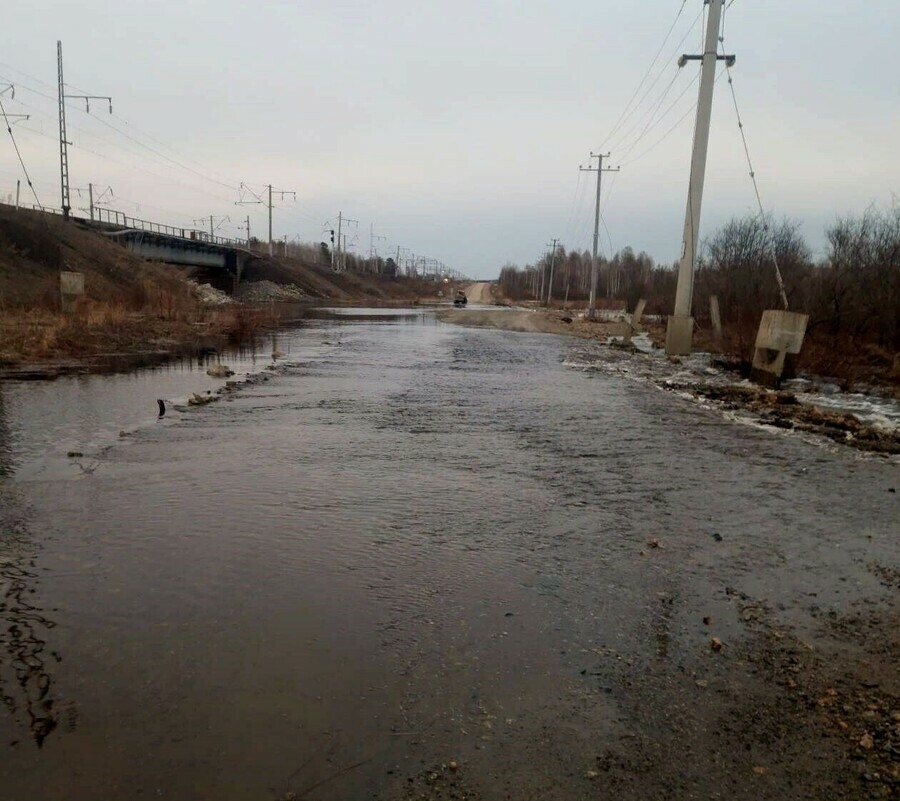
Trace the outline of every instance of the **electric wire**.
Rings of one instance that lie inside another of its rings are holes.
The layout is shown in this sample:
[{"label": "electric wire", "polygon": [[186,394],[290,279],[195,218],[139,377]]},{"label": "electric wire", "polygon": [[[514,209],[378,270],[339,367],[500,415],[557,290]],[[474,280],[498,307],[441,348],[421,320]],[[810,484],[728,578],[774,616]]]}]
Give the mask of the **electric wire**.
[{"label": "electric wire", "polygon": [[604,139],[603,143],[599,149],[602,150],[618,129],[626,113],[643,86],[657,62],[668,40],[676,26],[686,6],[687,0],[682,0],[682,4],[676,14],[675,18],[651,63],[634,92],[632,96],[624,108],[619,118],[611,130]]},{"label": "electric wire", "polygon": [[691,89],[693,83],[689,82],[670,105],[660,115],[658,112],[682,71],[679,71],[667,88],[666,92],[660,97],[658,102],[640,134],[625,150],[619,158],[625,158],[632,153],[637,146],[647,135],[664,121],[672,110],[686,93]]},{"label": "electric wire", "polygon": [[[673,133],[678,129],[681,125],[692,113],[696,113],[697,103],[693,102],[690,106],[678,120],[652,145],[638,155],[628,161],[624,162],[622,166],[629,166],[634,164],[654,150]],[[716,79],[717,83],[725,73],[725,69],[722,69]],[[694,82],[699,83],[700,78],[699,74]]]},{"label": "electric wire", "polygon": [[[667,71],[668,63],[679,51],[694,29],[698,21],[704,13],[705,6],[697,16],[696,16],[687,29],[685,33],[667,57],[666,61],[653,80],[646,89],[638,102],[626,116],[622,124],[634,114],[643,104],[663,76]],[[621,147],[622,143],[627,140],[627,137],[621,137],[617,139],[616,147]],[[632,130],[640,125],[640,121],[633,126]],[[612,138],[614,137],[607,137],[607,141]]]},{"label": "electric wire", "polygon": [[[70,107],[103,124],[152,153],[211,182],[219,184],[228,189],[237,190],[234,186],[190,167],[152,148],[124,131],[96,116],[82,109],[80,105],[68,105]],[[175,149],[161,142],[148,133],[139,129],[124,118],[117,114],[110,112],[112,116],[124,124],[133,128],[147,138],[159,145],[177,153]],[[34,76],[17,69],[4,62],[0,62],[0,66],[5,67],[39,84],[52,88],[48,83]],[[58,98],[19,81],[16,85],[54,102],[58,102]],[[88,91],[71,83],[64,84],[86,95],[90,94]],[[179,158],[183,158],[182,154],[178,154]]]},{"label": "electric wire", "polygon": [[578,200],[582,177],[582,169],[579,167],[577,174],[575,190],[571,201],[569,205],[569,209],[568,220],[564,232],[564,241],[570,241],[570,236],[573,222],[577,209]]},{"label": "electric wire", "polygon": [[633,125],[615,142],[608,148],[613,151],[618,151],[625,142],[629,141],[632,135],[636,131],[645,123],[649,115],[651,120],[655,115],[659,108],[665,100],[674,85],[683,74],[681,70],[675,70],[671,80],[668,82],[660,96],[635,120]]},{"label": "electric wire", "polygon": [[14,135],[1,98],[0,101],[0,111],[2,114],[15,151],[28,185],[31,190],[37,204],[39,207],[41,204],[39,198],[29,175]]},{"label": "electric wire", "polygon": [[[726,60],[726,68],[731,95],[744,150],[759,211],[759,218],[763,226],[764,233],[769,234],[769,225],[764,210],[753,164],[750,153],[745,130],[736,95],[731,68]],[[782,275],[778,261],[774,237],[771,238],[771,252],[778,286],[784,308],[788,310],[789,306]],[[724,35],[719,40],[724,54]],[[770,239],[767,234],[766,241]],[[724,27],[724,15],[723,17],[723,29]]]},{"label": "electric wire", "polygon": [[[125,146],[120,142],[116,142],[100,135],[94,131],[69,123],[68,130],[90,137],[108,146],[119,149],[129,155],[139,158],[146,158],[146,155],[137,150]],[[235,187],[204,175],[160,153],[155,153],[161,161],[156,161],[162,166],[168,167],[175,166],[231,190],[236,191]],[[161,178],[158,174],[131,163],[122,162],[110,156],[99,153],[77,142],[73,146],[97,156],[133,169],[139,169]],[[139,141],[107,123],[96,115],[88,114],[78,106],[69,105],[70,108],[86,114],[86,116],[99,122],[151,152],[156,152]],[[19,104],[34,111],[38,115],[51,119],[51,115],[29,104],[16,100]],[[53,98],[26,85],[21,83],[17,84],[28,91],[33,92],[49,99]],[[52,139],[57,137],[32,128],[23,126],[26,130]],[[220,196],[197,189],[199,191],[222,200]]]}]

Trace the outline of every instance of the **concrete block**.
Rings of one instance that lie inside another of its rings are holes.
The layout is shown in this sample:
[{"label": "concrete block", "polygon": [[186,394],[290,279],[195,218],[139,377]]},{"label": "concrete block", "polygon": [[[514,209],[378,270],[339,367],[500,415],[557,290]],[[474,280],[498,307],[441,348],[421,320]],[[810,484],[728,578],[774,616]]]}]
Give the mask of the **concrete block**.
[{"label": "concrete block", "polygon": [[690,316],[669,315],[668,319],[666,337],[666,355],[682,356],[690,354],[692,350],[692,339],[694,319]]},{"label": "concrete block", "polygon": [[73,310],[78,300],[84,293],[84,274],[72,271],[60,271],[60,286],[61,308],[63,312],[69,312]]},{"label": "concrete block", "polygon": [[760,383],[777,387],[783,378],[792,377],[803,342],[808,322],[808,315],[778,310],[768,310],[763,313],[755,344],[751,378]]},{"label": "concrete block", "polygon": [[802,346],[808,321],[808,315],[778,310],[768,310],[763,313],[756,341],[756,348],[767,348],[781,350],[791,354],[799,354]]},{"label": "concrete block", "polygon": [[67,271],[61,271],[60,276],[60,286],[62,294],[81,295],[84,293],[84,274],[79,272]]}]

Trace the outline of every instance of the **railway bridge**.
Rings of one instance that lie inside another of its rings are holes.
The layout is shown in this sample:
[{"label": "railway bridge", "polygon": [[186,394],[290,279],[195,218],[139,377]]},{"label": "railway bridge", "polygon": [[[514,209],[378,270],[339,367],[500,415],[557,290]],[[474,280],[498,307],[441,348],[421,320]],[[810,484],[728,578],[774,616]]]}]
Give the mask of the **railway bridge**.
[{"label": "railway bridge", "polygon": [[231,275],[237,284],[240,280],[243,269],[247,261],[254,256],[246,241],[213,236],[201,230],[175,227],[127,216],[123,212],[102,208],[95,208],[93,219],[77,218],[78,222],[92,227],[108,238],[121,244],[128,250],[145,259],[223,271]]}]

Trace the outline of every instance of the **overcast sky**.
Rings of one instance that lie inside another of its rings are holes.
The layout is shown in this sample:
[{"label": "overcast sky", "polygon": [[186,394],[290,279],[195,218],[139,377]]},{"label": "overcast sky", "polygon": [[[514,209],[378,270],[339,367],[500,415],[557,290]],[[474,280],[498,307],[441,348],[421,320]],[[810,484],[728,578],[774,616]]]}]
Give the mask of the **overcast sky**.
[{"label": "overcast sky", "polygon": [[[114,207],[140,217],[183,226],[208,215],[231,216],[219,233],[238,237],[238,221],[250,213],[252,234],[265,235],[265,211],[260,206],[234,206],[242,180],[259,193],[267,182],[298,194],[275,210],[274,235],[319,242],[339,210],[360,222],[353,247],[368,254],[373,223],[378,250],[391,253],[400,245],[476,276],[496,276],[502,263],[531,263],[556,236],[569,248],[591,246],[593,187],[577,170],[601,145],[623,171],[605,177],[603,252],[630,245],[668,263],[678,257],[687,187],[698,65],[676,68],[675,54],[700,52],[702,0],[671,0],[628,2],[588,0],[462,0],[440,4],[395,0],[316,2],[40,2],[6,4],[0,29],[0,84],[16,83],[15,100],[0,94],[7,112],[33,115],[12,128],[42,204],[60,206],[56,103],[56,39],[63,39],[67,91],[113,96],[113,117],[99,100],[86,115],[79,100],[68,102],[71,186],[112,186]],[[735,0],[725,16],[725,49],[738,55],[734,83],[765,208],[799,221],[813,248],[822,249],[824,227],[838,215],[861,213],[870,203],[889,206],[900,192],[900,58],[900,2],[893,0],[848,3],[844,0]],[[716,88],[701,237],[731,217],[753,211],[755,202],[727,82],[722,78]],[[10,196],[21,173],[8,135],[0,143],[0,197]],[[676,19],[675,28],[635,99],[636,109],[609,137]],[[73,207],[87,200],[73,192]]]}]

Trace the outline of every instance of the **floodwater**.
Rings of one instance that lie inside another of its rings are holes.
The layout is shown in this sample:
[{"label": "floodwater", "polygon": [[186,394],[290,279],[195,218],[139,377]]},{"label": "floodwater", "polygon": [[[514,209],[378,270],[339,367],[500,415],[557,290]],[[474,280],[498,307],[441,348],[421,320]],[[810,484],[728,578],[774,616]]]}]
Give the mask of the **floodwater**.
[{"label": "floodwater", "polygon": [[[899,565],[897,463],[739,425],[643,382],[568,368],[572,343],[565,338],[443,326],[425,310],[345,310],[224,360],[239,372],[266,376],[210,405],[177,411],[189,395],[224,385],[191,361],[131,374],[0,384],[0,799],[36,799],[354,799],[815,798],[794,787],[829,755],[805,756],[803,742],[747,728],[740,737],[721,721],[748,711],[740,704],[768,693],[765,678],[732,657],[751,636],[735,598],[759,604],[783,627],[815,643],[822,609],[841,613],[897,594],[881,578]],[[454,786],[441,790],[448,761],[460,763]],[[157,420],[156,398],[169,400],[168,414]],[[726,644],[721,654],[709,651],[712,633]],[[768,764],[765,785],[750,767]],[[272,348],[285,354],[270,371]]]}]

